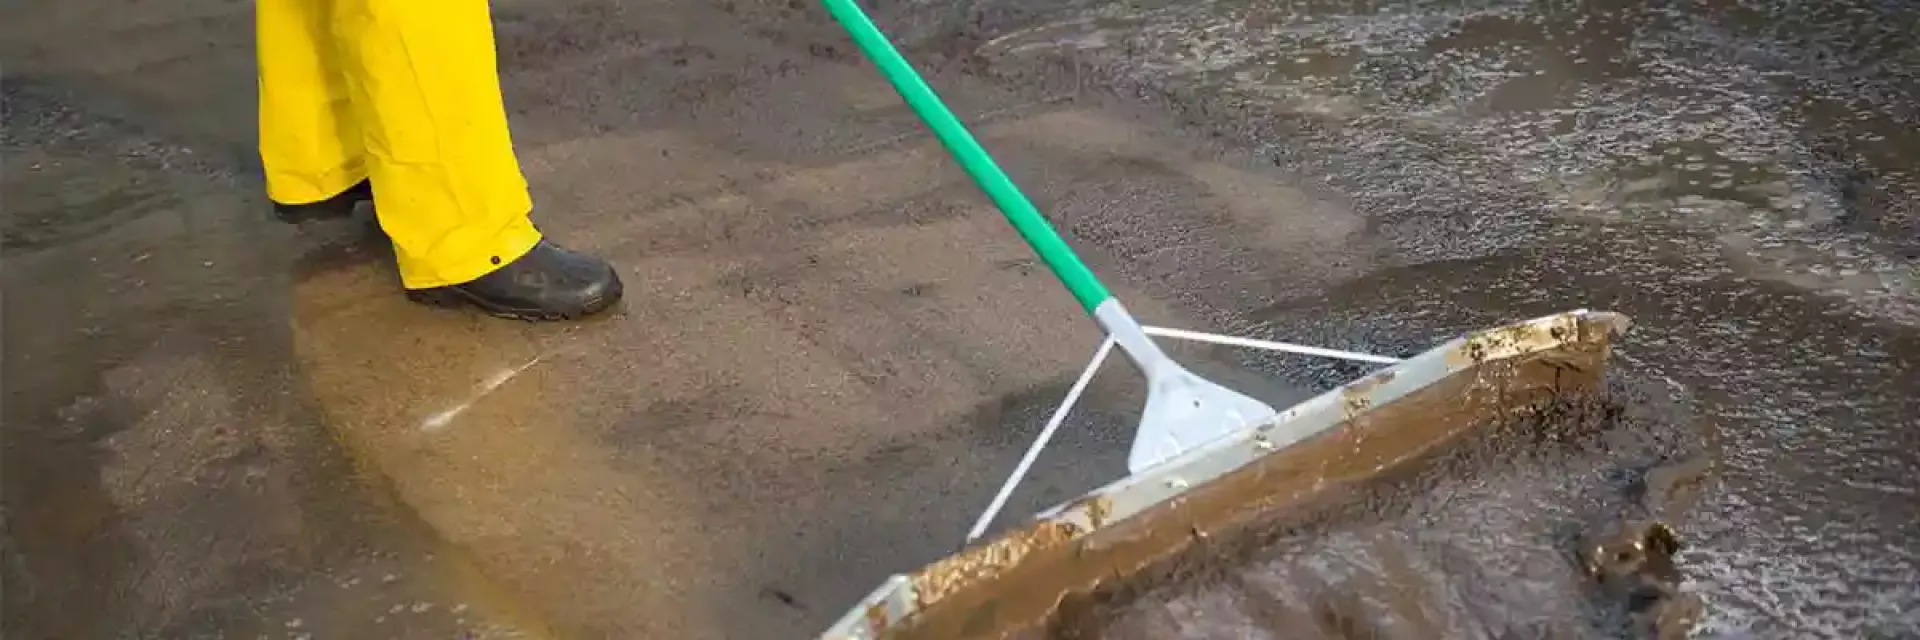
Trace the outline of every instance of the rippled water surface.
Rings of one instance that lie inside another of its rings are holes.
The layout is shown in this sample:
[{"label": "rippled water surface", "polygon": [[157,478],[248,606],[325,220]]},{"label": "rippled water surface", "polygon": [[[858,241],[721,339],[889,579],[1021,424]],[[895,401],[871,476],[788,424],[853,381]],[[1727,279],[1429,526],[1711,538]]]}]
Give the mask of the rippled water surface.
[{"label": "rippled water surface", "polygon": [[1084,2],[975,8],[974,22],[986,32],[977,53],[1004,75],[1065,63],[1124,94],[1160,103],[1351,200],[1392,247],[1387,265],[1332,293],[1237,312],[1246,330],[1377,350],[1414,350],[1454,331],[1562,308],[1588,306],[1623,311],[1640,323],[1618,358],[1627,376],[1682,387],[1713,425],[1723,464],[1715,486],[1682,526],[1687,587],[1707,603],[1702,631],[1803,637],[1920,633],[1920,400],[1920,93],[1920,4],[1870,1],[1256,2]]}]

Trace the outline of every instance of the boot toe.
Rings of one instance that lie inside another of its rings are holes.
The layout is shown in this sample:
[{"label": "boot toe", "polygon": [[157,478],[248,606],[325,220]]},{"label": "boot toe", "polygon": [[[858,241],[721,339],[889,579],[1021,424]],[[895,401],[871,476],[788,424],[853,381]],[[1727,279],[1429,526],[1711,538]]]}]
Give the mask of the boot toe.
[{"label": "boot toe", "polygon": [[557,299],[546,306],[557,309],[572,310],[573,317],[595,314],[618,302],[623,294],[623,284],[616,271],[610,264],[584,256],[580,256],[594,263],[591,273],[581,273],[585,277],[577,280],[569,286],[559,288],[555,291]]},{"label": "boot toe", "polygon": [[604,311],[622,299],[624,287],[615,269],[602,259],[566,249],[543,240],[525,255],[491,273],[465,284],[413,292],[409,296],[417,301],[448,306],[470,304],[496,316],[527,320],[577,319]]}]

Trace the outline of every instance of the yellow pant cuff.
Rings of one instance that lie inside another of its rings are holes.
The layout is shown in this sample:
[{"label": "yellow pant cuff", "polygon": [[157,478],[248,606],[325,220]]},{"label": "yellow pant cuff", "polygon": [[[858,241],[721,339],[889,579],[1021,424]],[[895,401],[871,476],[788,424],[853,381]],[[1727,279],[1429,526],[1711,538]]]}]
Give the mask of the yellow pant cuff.
[{"label": "yellow pant cuff", "polygon": [[498,232],[475,241],[454,241],[444,242],[427,256],[408,256],[404,251],[397,251],[402,285],[407,289],[425,289],[467,283],[491,273],[524,256],[542,239],[542,234],[524,217]]}]

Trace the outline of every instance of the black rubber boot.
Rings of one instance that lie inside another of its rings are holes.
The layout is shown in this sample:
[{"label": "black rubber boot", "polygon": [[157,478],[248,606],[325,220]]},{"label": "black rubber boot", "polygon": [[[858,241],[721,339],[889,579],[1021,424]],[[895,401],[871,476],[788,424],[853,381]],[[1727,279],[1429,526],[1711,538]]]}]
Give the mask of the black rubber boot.
[{"label": "black rubber boot", "polygon": [[408,297],[417,302],[439,306],[475,306],[495,316],[529,321],[577,319],[603,311],[619,300],[623,293],[623,285],[614,269],[602,259],[571,251],[544,240],[526,254],[497,270],[468,283],[408,291]]},{"label": "black rubber boot", "polygon": [[373,193],[370,181],[363,180],[348,189],[325,200],[312,203],[292,205],[273,203],[274,214],[284,223],[297,224],[350,217],[359,203],[373,201]]}]

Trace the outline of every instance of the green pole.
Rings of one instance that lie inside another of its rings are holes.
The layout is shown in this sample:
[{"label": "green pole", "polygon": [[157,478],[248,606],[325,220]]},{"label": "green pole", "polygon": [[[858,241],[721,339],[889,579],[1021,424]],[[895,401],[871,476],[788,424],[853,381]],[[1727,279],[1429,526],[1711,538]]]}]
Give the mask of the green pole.
[{"label": "green pole", "polygon": [[997,206],[1009,221],[1089,314],[1111,295],[983,148],[857,5],[854,0],[823,0],[828,10],[902,98],[935,134],[955,159]]}]

